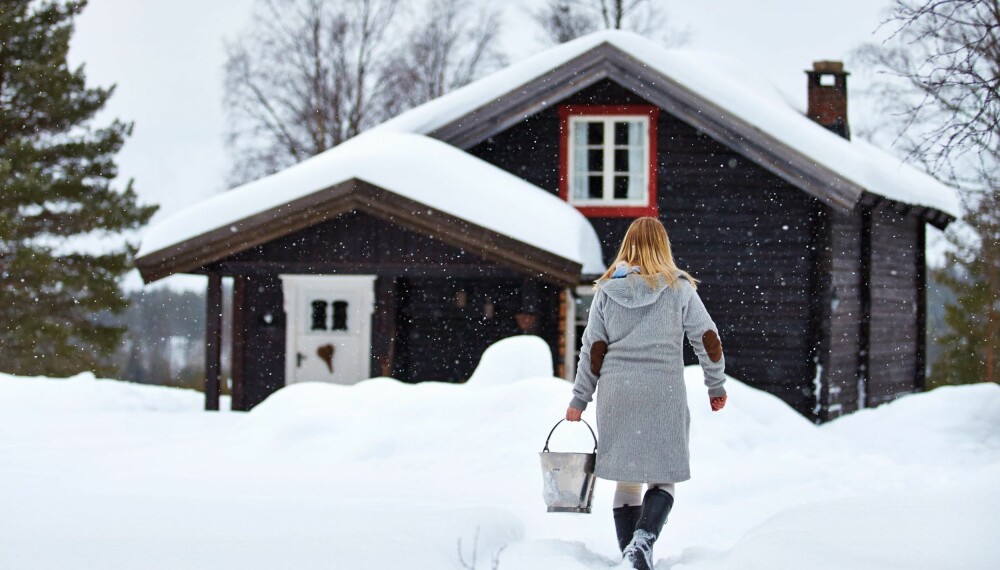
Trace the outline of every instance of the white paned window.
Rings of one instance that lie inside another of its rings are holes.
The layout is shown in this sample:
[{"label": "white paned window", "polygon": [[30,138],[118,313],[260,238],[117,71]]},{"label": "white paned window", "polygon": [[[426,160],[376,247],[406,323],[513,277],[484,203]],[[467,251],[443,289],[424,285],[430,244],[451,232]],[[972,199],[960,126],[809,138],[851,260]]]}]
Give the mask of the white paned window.
[{"label": "white paned window", "polygon": [[575,205],[594,206],[610,205],[619,206],[647,206],[649,201],[649,189],[650,151],[648,137],[650,118],[646,116],[573,115],[569,119],[569,141],[570,147],[568,168],[569,186],[569,201]]}]

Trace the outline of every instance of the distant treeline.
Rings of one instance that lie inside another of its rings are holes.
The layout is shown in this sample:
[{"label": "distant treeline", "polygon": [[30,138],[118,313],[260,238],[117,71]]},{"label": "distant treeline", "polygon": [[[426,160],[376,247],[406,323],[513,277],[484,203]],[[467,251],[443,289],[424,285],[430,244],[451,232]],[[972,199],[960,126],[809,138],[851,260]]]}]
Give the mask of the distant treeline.
[{"label": "distant treeline", "polygon": [[[133,291],[128,294],[129,308],[114,320],[127,329],[122,342],[112,358],[119,378],[141,383],[202,389],[204,377],[205,293],[198,291],[178,291],[166,287],[142,291]],[[223,327],[223,378],[229,378],[229,342],[231,327]],[[231,323],[231,288],[224,284],[223,322]],[[228,392],[224,382],[223,391]]]}]

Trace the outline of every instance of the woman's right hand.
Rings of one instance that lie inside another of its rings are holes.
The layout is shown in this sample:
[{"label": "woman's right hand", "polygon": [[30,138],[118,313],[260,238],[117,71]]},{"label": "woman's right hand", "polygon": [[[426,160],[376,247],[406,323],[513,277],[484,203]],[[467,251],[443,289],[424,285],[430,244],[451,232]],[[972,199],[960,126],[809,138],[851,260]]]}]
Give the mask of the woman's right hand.
[{"label": "woman's right hand", "polygon": [[724,408],[727,400],[727,396],[723,396],[719,397],[710,397],[710,404],[713,411],[718,411]]},{"label": "woman's right hand", "polygon": [[567,410],[565,419],[572,422],[580,421],[582,414],[582,410],[570,406]]}]

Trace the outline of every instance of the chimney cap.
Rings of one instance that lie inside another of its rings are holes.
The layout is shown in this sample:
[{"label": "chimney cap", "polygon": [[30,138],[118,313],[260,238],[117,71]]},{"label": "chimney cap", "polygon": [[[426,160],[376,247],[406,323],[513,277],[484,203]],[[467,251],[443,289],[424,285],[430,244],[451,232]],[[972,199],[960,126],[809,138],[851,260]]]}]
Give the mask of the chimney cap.
[{"label": "chimney cap", "polygon": [[812,72],[817,73],[823,73],[846,74],[844,70],[844,65],[842,61],[822,60],[813,62],[813,68]]}]

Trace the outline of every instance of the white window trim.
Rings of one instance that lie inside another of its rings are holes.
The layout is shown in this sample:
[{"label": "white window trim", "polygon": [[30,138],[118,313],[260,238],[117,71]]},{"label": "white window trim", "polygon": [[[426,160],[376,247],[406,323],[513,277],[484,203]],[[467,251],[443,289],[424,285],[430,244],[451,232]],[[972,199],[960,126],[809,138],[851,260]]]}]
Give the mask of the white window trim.
[{"label": "white window trim", "polygon": [[[650,116],[643,114],[609,115],[582,115],[570,115],[569,120],[567,170],[567,199],[569,203],[577,206],[618,207],[645,207],[650,205],[650,197],[648,189],[650,183],[651,145],[649,132]],[[613,199],[614,171],[614,123],[625,120],[640,120],[646,133],[644,147],[645,158],[643,172],[644,190],[642,199]],[[574,197],[574,183],[575,171],[574,158],[575,154],[574,141],[574,133],[577,124],[584,122],[604,122],[604,140],[602,144],[604,155],[602,176],[604,199],[578,199]]]}]

